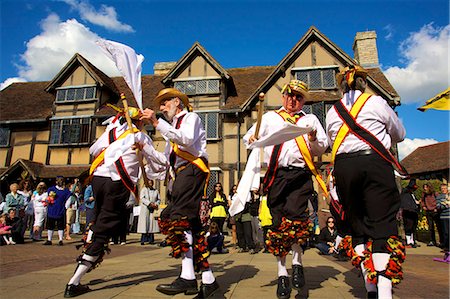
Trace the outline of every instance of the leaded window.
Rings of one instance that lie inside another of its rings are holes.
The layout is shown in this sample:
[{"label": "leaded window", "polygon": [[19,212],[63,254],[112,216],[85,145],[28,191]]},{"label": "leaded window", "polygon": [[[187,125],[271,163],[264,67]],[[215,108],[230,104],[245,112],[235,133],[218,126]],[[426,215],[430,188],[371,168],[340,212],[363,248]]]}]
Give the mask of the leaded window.
[{"label": "leaded window", "polygon": [[213,140],[218,139],[220,138],[219,133],[219,113],[215,112],[202,113],[198,112],[197,112],[202,121],[203,126],[205,130],[207,140]]},{"label": "leaded window", "polygon": [[0,127],[0,146],[9,146],[10,134],[10,129],[6,127]]},{"label": "leaded window", "polygon": [[96,88],[92,86],[88,87],[84,87],[70,88],[58,89],[56,95],[56,101],[58,102],[73,101],[77,101],[94,99],[95,97],[95,92]]},{"label": "leaded window", "polygon": [[220,171],[218,170],[211,170],[207,188],[207,194],[208,198],[214,191],[215,193],[215,186],[219,181],[219,177]]},{"label": "leaded window", "polygon": [[300,80],[308,84],[309,88],[313,90],[318,89],[333,89],[337,87],[335,76],[338,69],[337,65],[332,67],[330,67],[307,69],[294,69],[293,71],[295,75],[296,79]]},{"label": "leaded window", "polygon": [[305,113],[310,114],[314,114],[319,120],[323,128],[325,128],[326,123],[325,125],[326,115],[327,113],[332,106],[333,108],[333,104],[329,103],[321,102],[317,102],[319,103],[315,103],[308,105],[304,105],[302,109]]},{"label": "leaded window", "polygon": [[193,95],[212,94],[216,94],[220,93],[220,79],[203,79],[201,80],[197,80],[177,81],[174,83],[174,87],[184,93],[188,95]]},{"label": "leaded window", "polygon": [[82,118],[71,118],[52,120],[51,127],[50,144],[85,144],[90,142],[90,137],[91,125],[90,118],[86,117]]}]

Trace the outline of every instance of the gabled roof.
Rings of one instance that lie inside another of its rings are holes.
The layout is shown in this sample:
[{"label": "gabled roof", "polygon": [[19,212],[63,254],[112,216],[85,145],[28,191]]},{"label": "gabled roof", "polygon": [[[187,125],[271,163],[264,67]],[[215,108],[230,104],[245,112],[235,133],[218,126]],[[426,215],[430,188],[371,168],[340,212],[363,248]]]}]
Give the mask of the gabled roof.
[{"label": "gabled roof", "polygon": [[8,168],[0,174],[0,178],[2,178],[6,175],[13,172],[18,168],[20,168],[27,171],[29,175],[33,178],[33,180],[39,179],[43,179],[54,178],[58,175],[66,177],[78,177],[84,172],[89,169],[90,165],[82,165],[72,166],[74,165],[66,166],[53,166],[45,165],[42,163],[32,161],[23,159],[19,159],[15,162]]},{"label": "gabled roof", "polygon": [[201,46],[199,42],[195,42],[193,45],[166,75],[161,82],[165,85],[167,85],[181,72],[199,55],[204,57],[206,61],[210,64],[215,71],[219,73],[221,77],[228,80],[230,76],[224,68],[207,52],[203,46]]},{"label": "gabled roof", "polygon": [[[11,84],[0,92],[0,105],[1,109],[0,116],[0,122],[3,123],[8,122],[36,120],[40,119],[45,120],[52,115],[52,105],[55,98],[53,95],[45,91],[48,82],[20,82]],[[20,109],[16,109],[18,104],[20,104]]]},{"label": "gabled roof", "polygon": [[450,167],[449,153],[450,149],[450,141],[446,141],[426,146],[420,147],[416,149],[410,154],[404,158],[401,162],[406,169],[410,175],[415,175],[435,172],[438,171],[446,171],[447,175]]},{"label": "gabled roof", "polygon": [[[335,53],[335,57],[344,65],[348,65],[357,64],[357,62],[349,56],[341,49],[337,45],[332,42],[315,27],[311,26],[304,36],[300,40],[279,63],[267,78],[252,94],[246,101],[241,104],[241,109],[245,110],[253,106],[258,99],[258,95],[262,92],[266,93],[270,88],[280,77],[284,77],[288,68],[308,46],[310,44],[315,41],[319,42],[322,46],[332,53]],[[379,95],[388,100],[391,104],[395,103],[394,98],[398,97],[398,95],[379,69],[375,68],[376,69],[370,69],[367,81],[369,85],[377,91]],[[323,98],[331,92],[318,92],[318,95],[314,95],[316,92],[312,93],[312,101]],[[333,96],[332,91],[330,96]]]},{"label": "gabled roof", "polygon": [[110,77],[109,77],[78,53],[76,53],[71,59],[60,71],[48,85],[45,89],[47,92],[51,92],[70,76],[74,70],[76,68],[81,65],[94,79],[101,87],[105,87],[109,89],[112,93],[118,94],[117,88],[115,87],[114,83]]}]

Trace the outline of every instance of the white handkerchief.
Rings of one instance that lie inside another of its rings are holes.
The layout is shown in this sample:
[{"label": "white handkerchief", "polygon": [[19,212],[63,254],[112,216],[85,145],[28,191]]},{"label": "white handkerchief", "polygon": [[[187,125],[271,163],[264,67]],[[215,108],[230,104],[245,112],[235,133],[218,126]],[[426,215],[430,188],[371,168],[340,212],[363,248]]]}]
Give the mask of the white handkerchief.
[{"label": "white handkerchief", "polygon": [[295,138],[301,135],[308,133],[314,129],[313,127],[307,124],[300,126],[292,124],[285,122],[280,130],[272,133],[273,134],[266,135],[262,137],[248,146],[248,149],[253,149],[253,148],[270,146],[283,143],[287,141]]}]

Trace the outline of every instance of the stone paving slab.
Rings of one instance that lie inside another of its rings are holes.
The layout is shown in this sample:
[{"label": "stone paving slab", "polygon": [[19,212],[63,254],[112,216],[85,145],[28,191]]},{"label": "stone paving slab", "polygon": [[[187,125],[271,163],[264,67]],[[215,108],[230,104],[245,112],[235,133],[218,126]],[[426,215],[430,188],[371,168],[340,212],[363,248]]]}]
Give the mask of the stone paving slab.
[{"label": "stone paving slab", "polygon": [[[92,291],[79,297],[88,299],[113,298],[171,298],[156,291],[155,287],[161,283],[169,283],[179,275],[180,262],[168,256],[170,249],[153,246],[140,246],[137,235],[130,235],[130,243],[124,246],[112,246],[112,255],[106,256],[102,265],[85,276],[82,282],[89,284]],[[0,247],[0,298],[31,298],[35,299],[46,298],[62,298],[64,289],[75,268],[74,257],[80,253],[73,248],[77,241],[61,246],[43,246],[39,243],[29,243],[22,245]],[[215,298],[252,299],[275,298],[277,280],[275,259],[272,255],[261,253],[254,255],[232,251],[228,254],[212,255],[210,261],[217,279],[222,287]],[[298,292],[293,290],[290,298],[365,298],[365,293],[363,283],[358,271],[354,270],[348,262],[340,262],[331,257],[318,255],[316,248],[306,251],[303,260],[307,284],[305,288]],[[442,255],[436,247],[423,247],[407,250],[407,260],[405,264],[405,279],[395,290],[395,298],[449,298],[449,269],[448,264],[433,262],[432,258]],[[291,256],[287,257],[287,268],[291,268]],[[180,294],[172,298],[193,298]]]}]

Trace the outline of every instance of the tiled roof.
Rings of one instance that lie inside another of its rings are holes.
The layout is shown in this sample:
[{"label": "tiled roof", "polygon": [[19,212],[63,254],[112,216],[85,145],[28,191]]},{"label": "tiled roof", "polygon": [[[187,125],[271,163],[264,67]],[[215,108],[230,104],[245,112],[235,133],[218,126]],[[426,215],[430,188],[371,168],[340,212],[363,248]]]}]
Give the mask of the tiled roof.
[{"label": "tiled roof", "polygon": [[447,141],[426,146],[420,147],[415,150],[401,161],[402,164],[411,175],[415,174],[428,173],[436,171],[449,170],[450,166],[449,156],[450,145],[450,141]]},{"label": "tiled roof", "polygon": [[34,179],[40,178],[41,179],[55,178],[56,176],[73,177],[78,177],[89,169],[90,165],[75,165],[77,166],[69,165],[53,166],[45,165],[41,163],[23,159],[19,159],[12,165],[8,168],[3,170],[0,174],[3,176],[6,171],[11,171],[19,167],[25,168]]},{"label": "tiled roof", "polygon": [[[20,83],[13,83],[0,92],[0,105],[1,109],[0,114],[0,121],[28,120],[33,119],[45,119],[51,116],[52,112],[52,104],[55,99],[53,95],[44,91],[49,82],[22,82]],[[21,109],[17,109],[19,105]]]}]

